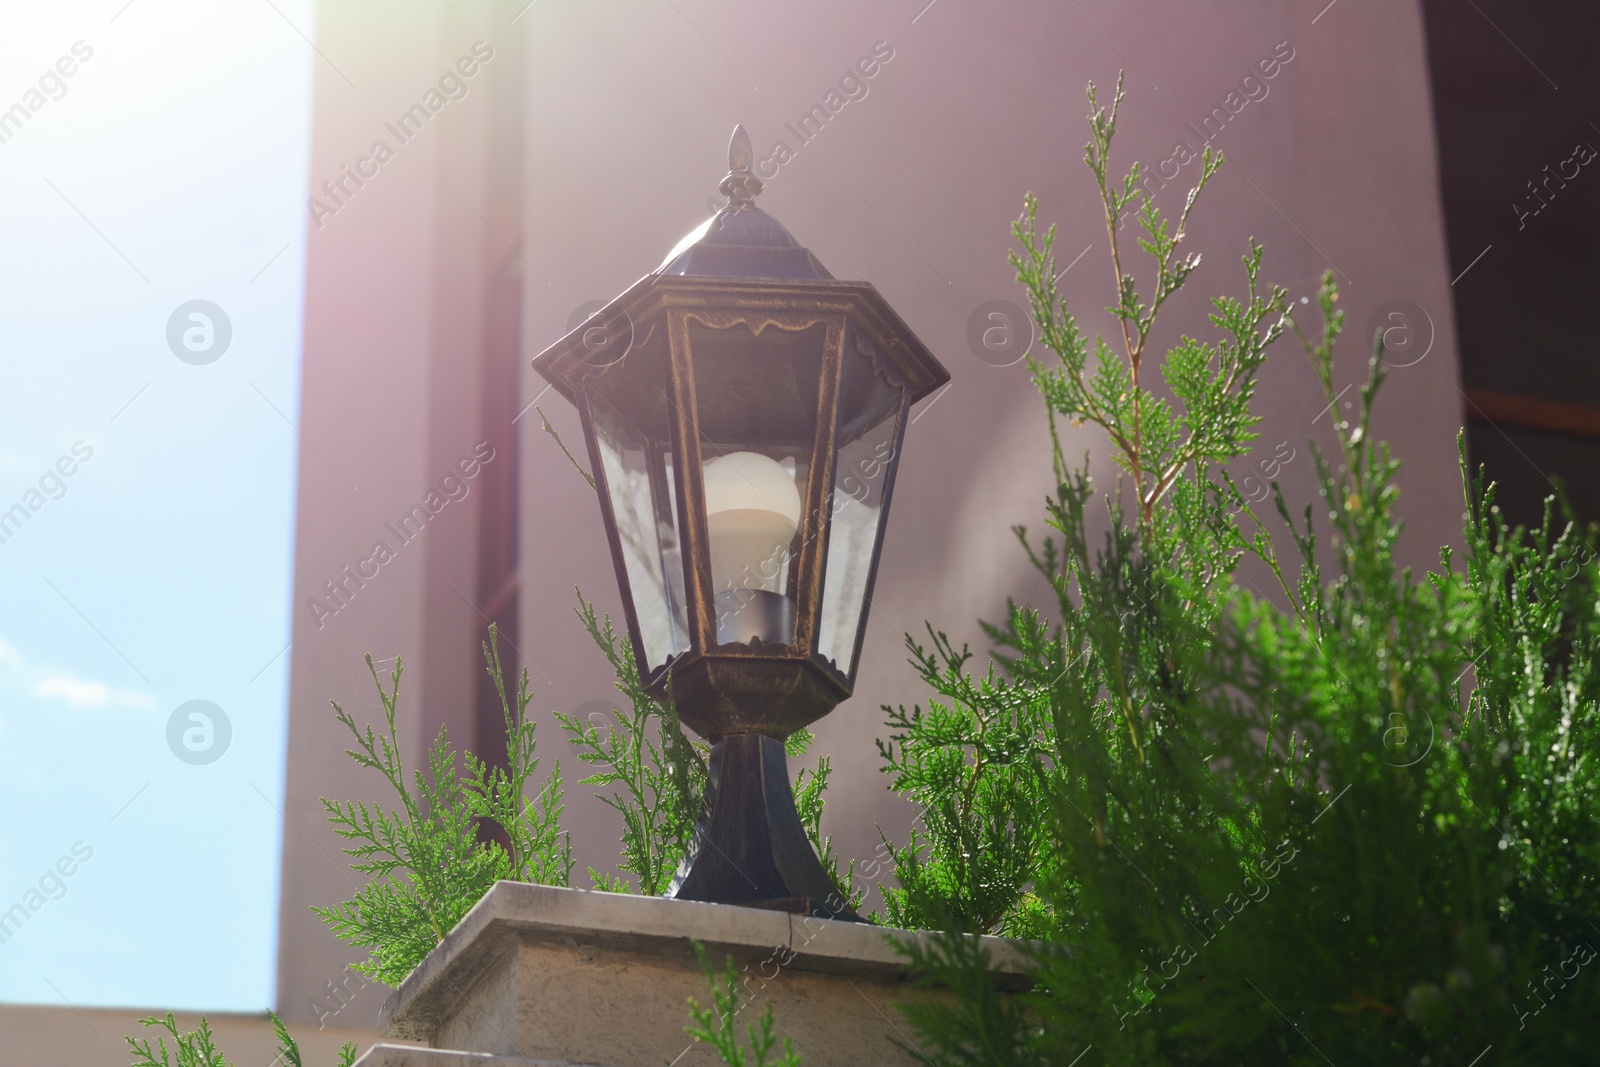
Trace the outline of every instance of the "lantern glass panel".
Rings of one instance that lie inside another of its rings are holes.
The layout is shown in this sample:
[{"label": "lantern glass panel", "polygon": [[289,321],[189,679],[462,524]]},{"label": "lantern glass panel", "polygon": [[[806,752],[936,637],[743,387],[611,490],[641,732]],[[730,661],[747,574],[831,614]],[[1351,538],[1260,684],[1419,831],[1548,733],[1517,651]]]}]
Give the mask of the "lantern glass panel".
[{"label": "lantern glass panel", "polygon": [[671,453],[666,441],[648,441],[631,430],[621,414],[593,390],[588,397],[598,451],[643,652],[643,674],[656,670],[674,655],[689,649],[680,542],[678,532]]},{"label": "lantern glass panel", "polygon": [[834,477],[828,504],[831,520],[816,650],[847,678],[852,680],[886,516],[890,489],[908,390],[892,375],[880,369],[853,336],[847,340],[840,392]]},{"label": "lantern glass panel", "polygon": [[803,545],[817,533],[804,519],[804,500],[815,436],[823,350],[823,326],[791,331],[768,325],[758,333],[741,321],[721,330],[693,323],[690,331],[696,398],[696,426],[701,452],[717,645],[761,642],[789,644],[795,633],[797,557]]}]

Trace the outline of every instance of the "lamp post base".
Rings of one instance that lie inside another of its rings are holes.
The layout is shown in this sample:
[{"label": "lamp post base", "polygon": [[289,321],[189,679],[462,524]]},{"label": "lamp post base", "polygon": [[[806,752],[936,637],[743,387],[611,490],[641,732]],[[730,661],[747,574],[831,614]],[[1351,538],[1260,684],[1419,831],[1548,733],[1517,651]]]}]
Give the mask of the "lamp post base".
[{"label": "lamp post base", "polygon": [[664,897],[737,905],[860,921],[823,868],[805,832],[794,801],[783,742],[765,735],[749,733],[729,735],[712,744],[704,811],[686,857]]}]

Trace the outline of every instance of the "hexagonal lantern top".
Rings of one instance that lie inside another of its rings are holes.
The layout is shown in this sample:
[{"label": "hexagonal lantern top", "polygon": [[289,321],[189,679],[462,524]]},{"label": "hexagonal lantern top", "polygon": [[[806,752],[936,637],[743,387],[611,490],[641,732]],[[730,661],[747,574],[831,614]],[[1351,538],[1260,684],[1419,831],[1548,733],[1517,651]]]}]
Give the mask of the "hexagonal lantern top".
[{"label": "hexagonal lantern top", "polygon": [[[638,667],[648,690],[664,698],[670,690],[682,721],[712,742],[712,792],[696,849],[670,895],[813,910],[825,896],[816,859],[802,834],[798,843],[781,742],[851,694],[909,408],[950,376],[870,283],[837,280],[773,218],[753,203],[763,184],[751,171],[750,143],[741,126],[731,138],[724,207],[679,243],[663,264],[534,359],[534,367],[579,409]],[[734,804],[766,806],[766,843],[749,840],[748,826],[719,842],[717,809]],[[730,856],[731,871],[710,871],[706,835]],[[828,915],[849,910],[821,904]]]}]

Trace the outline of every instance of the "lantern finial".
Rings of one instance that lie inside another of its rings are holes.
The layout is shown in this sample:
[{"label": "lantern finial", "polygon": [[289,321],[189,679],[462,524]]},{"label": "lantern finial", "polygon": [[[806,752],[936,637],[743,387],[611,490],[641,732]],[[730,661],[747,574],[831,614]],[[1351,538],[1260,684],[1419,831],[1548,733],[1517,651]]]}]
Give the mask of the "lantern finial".
[{"label": "lantern finial", "polygon": [[752,209],[754,199],[762,190],[764,182],[752,172],[753,152],[748,134],[742,125],[736,125],[729,143],[729,172],[719,185],[719,191],[727,197],[727,203],[724,209],[736,212]]}]

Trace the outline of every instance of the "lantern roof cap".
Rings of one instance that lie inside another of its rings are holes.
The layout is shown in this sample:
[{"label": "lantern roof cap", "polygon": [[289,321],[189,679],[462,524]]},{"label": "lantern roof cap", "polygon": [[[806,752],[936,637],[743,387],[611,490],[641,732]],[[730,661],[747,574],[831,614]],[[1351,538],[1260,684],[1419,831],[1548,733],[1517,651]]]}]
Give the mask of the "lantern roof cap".
[{"label": "lantern roof cap", "polygon": [[568,400],[577,404],[580,379],[628,375],[626,368],[639,361],[627,358],[649,352],[659,359],[665,341],[660,322],[665,306],[756,306],[800,304],[847,312],[859,332],[854,345],[875,351],[906,381],[913,404],[950,381],[949,373],[870,282],[835,279],[782,225],[752,203],[763,183],[751,170],[750,140],[742,127],[736,127],[730,143],[729,173],[719,186],[728,200],[724,207],[680,242],[663,262],[534,358],[532,366]]},{"label": "lantern roof cap", "polygon": [[751,170],[753,157],[750,138],[741,124],[734,129],[729,146],[729,171],[718,187],[727,199],[723,207],[679,242],[653,274],[698,277],[765,278],[797,280],[833,280],[832,274],[773,217],[753,204],[762,189],[763,181]]}]

